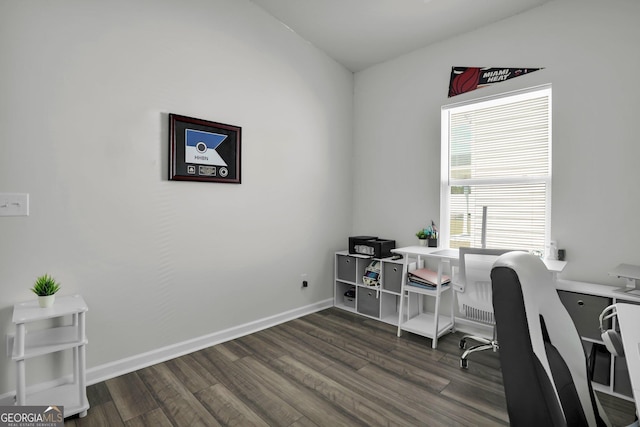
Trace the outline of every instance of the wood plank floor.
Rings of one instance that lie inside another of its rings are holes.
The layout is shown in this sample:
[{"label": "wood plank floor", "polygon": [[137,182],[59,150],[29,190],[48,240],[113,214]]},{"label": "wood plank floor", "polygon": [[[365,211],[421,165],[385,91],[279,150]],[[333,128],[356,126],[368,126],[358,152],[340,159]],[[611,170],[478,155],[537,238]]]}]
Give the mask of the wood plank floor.
[{"label": "wood plank floor", "polygon": [[[407,333],[397,339],[395,327],[337,309],[331,308],[266,330],[90,386],[88,396],[91,406],[86,417],[66,419],[65,426],[376,426],[490,426],[509,425],[497,353],[485,352],[472,355],[468,370],[459,369],[459,334],[450,334],[440,339],[437,351],[430,348],[431,340]],[[633,420],[634,405],[630,402],[600,394],[610,419],[615,425],[627,425]]]}]

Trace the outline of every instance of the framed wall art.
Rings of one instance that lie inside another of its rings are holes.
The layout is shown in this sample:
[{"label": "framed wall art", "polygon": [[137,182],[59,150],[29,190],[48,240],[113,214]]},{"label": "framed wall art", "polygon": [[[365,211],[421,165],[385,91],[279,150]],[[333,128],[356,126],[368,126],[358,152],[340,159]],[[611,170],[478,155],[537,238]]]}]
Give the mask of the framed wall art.
[{"label": "framed wall art", "polygon": [[169,180],[195,181],[229,183],[241,184],[241,127],[224,124],[173,114],[169,114],[169,133],[170,143],[169,176]]}]

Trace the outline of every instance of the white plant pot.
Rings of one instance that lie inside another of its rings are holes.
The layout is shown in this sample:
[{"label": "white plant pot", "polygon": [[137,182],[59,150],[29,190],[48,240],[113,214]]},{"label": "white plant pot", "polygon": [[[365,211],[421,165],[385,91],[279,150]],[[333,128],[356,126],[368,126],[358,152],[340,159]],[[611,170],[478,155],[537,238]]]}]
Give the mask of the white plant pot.
[{"label": "white plant pot", "polygon": [[51,307],[54,303],[55,297],[55,295],[49,295],[47,296],[38,296],[38,299],[40,307],[45,308]]},{"label": "white plant pot", "polygon": [[425,239],[419,239],[419,242],[420,246],[427,246],[427,241],[429,240]]}]

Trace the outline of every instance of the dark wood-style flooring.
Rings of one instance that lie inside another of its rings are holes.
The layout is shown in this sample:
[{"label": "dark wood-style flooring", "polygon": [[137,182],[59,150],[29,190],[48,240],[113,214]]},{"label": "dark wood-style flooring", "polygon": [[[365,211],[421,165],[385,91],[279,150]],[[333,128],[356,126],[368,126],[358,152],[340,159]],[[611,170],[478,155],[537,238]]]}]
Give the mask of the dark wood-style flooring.
[{"label": "dark wood-style flooring", "polygon": [[[476,353],[471,357],[468,370],[459,369],[459,334],[449,334],[440,340],[437,350],[430,349],[431,340],[407,333],[397,339],[394,326],[332,308],[259,332],[90,386],[88,396],[91,406],[86,417],[66,419],[65,426],[376,426],[484,426],[509,425],[497,353],[488,352]],[[633,420],[634,403],[599,394],[613,425],[627,425]]]}]

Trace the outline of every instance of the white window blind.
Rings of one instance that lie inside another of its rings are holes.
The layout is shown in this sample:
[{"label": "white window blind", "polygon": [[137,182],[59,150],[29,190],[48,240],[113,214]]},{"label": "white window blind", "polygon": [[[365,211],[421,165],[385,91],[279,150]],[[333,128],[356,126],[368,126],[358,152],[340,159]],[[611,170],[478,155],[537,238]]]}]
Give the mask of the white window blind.
[{"label": "white window blind", "polygon": [[543,251],[549,238],[551,175],[551,88],[548,86],[469,103],[442,107],[442,144],[441,235],[442,243],[450,247],[475,247],[508,248]]}]

